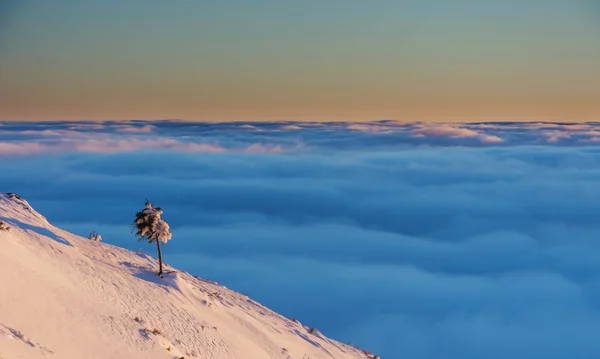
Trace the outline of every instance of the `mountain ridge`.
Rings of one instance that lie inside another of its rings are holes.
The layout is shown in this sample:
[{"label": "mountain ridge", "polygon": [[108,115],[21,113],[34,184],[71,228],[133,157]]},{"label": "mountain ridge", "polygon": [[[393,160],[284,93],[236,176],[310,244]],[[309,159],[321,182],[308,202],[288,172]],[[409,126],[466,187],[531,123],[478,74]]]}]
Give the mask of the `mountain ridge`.
[{"label": "mountain ridge", "polygon": [[72,358],[105,359],[111,358],[180,359],[231,359],[235,358],[254,359],[270,358],[295,359],[369,359],[378,357],[356,347],[335,341],[293,319],[286,318],[244,295],[211,281],[205,280],[165,264],[166,274],[162,277],[156,276],[157,261],[149,255],[86,239],[53,226],[45,217],[34,210],[27,201],[14,194],[0,194],[0,219],[11,228],[0,231],[0,270],[3,274],[0,285],[0,359]]}]

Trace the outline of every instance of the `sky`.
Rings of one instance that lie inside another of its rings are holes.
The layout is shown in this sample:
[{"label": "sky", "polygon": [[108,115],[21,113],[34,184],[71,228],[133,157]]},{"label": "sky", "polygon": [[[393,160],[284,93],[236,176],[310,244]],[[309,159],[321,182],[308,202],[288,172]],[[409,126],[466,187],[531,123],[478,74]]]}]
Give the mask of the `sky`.
[{"label": "sky", "polygon": [[536,120],[577,122],[600,119],[600,3],[595,0],[542,0],[522,1],[462,0],[296,1],[262,0],[258,1],[70,0],[1,0],[0,5],[0,121],[71,120],[180,119],[188,121],[366,121],[388,119],[407,121],[512,121]]},{"label": "sky", "polygon": [[598,358],[600,354],[600,221],[600,173],[600,123],[411,123],[384,121],[370,123],[340,122],[269,122],[213,123],[116,121],[108,122],[0,123],[0,190],[18,193],[53,224],[86,237],[94,229],[105,242],[154,255],[155,247],[138,242],[131,230],[135,213],[143,207],[146,198],[164,210],[163,218],[170,223],[174,238],[163,246],[164,260],[170,265],[234,289],[339,341],[353,343],[385,358],[464,359]]}]

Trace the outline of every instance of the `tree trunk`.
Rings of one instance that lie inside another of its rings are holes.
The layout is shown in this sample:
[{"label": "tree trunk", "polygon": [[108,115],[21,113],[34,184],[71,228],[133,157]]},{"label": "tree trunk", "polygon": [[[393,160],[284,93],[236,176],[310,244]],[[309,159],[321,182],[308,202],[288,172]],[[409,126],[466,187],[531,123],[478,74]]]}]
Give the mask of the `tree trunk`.
[{"label": "tree trunk", "polygon": [[159,270],[158,275],[162,275],[163,271],[162,266],[162,255],[160,245],[160,241],[158,240],[156,240],[158,253],[159,266]]}]

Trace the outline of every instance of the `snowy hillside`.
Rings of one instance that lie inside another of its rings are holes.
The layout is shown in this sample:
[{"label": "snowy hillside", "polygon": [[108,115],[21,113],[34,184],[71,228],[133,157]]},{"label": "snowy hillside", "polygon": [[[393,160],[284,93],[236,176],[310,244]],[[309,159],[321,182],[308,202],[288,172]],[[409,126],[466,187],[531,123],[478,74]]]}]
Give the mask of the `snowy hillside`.
[{"label": "snowy hillside", "polygon": [[0,220],[11,228],[0,231],[0,359],[70,358],[103,359],[121,358],[160,359],[187,358],[239,358],[243,359],[282,358],[314,359],[321,358],[373,358],[373,356],[356,348],[328,339],[319,332],[273,312],[245,296],[212,282],[205,281],[167,266],[165,271],[174,271],[160,278],[155,275],[157,264],[152,257],[76,236],[53,226],[22,199],[0,194]]}]

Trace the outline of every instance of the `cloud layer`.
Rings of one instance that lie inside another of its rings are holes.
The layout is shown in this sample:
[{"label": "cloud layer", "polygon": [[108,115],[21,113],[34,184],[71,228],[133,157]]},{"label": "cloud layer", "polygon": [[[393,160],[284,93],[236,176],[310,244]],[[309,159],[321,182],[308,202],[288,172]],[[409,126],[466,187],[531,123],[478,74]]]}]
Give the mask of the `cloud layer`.
[{"label": "cloud layer", "polygon": [[18,192],[53,222],[83,236],[96,229],[107,242],[137,249],[141,246],[130,233],[130,223],[146,197],[162,207],[173,228],[173,239],[165,248],[166,262],[246,293],[287,316],[294,317],[339,340],[355,343],[387,358],[596,358],[600,353],[596,332],[600,331],[600,199],[600,148],[596,147],[596,124],[402,124],[391,122],[356,124],[334,123],[261,123],[185,124],[175,122],[135,123],[99,123],[5,124],[0,127],[4,158],[0,158],[2,191]]},{"label": "cloud layer", "polygon": [[129,121],[125,122],[63,122],[27,123],[10,122],[0,123],[0,156],[52,154],[68,152],[103,153],[126,152],[141,150],[155,150],[175,152],[209,153],[216,152],[253,153],[276,152],[298,152],[347,149],[371,151],[376,150],[394,150],[417,146],[470,147],[496,147],[522,145],[594,146],[600,142],[600,123],[559,124],[554,123],[410,123],[387,121],[364,123],[274,122],[183,123],[175,121],[157,121],[153,122]]}]

